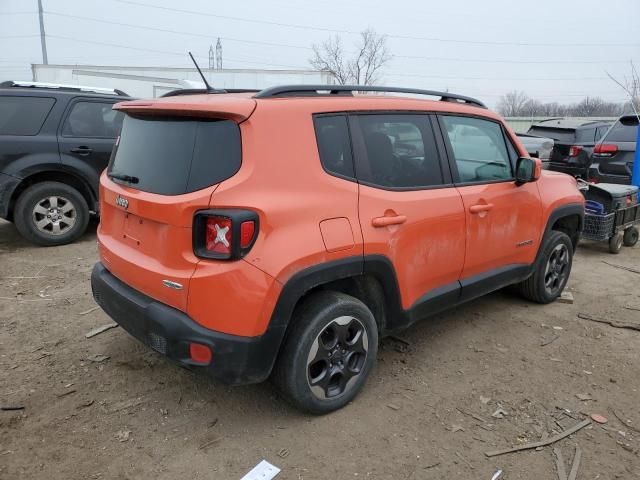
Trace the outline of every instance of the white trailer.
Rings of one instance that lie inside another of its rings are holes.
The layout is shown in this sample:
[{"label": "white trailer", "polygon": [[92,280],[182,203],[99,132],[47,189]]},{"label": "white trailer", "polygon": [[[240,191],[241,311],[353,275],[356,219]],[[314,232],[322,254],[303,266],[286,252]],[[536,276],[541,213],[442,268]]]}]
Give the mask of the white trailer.
[{"label": "white trailer", "polygon": [[[32,64],[33,80],[39,82],[119,89],[134,97],[141,98],[154,98],[174,89],[183,88],[185,81],[202,82],[196,68],[132,67],[114,66],[80,65]],[[203,69],[203,73],[211,85],[216,88],[237,88],[258,89],[285,84],[336,84],[333,74],[325,71],[303,70],[213,69]]]}]

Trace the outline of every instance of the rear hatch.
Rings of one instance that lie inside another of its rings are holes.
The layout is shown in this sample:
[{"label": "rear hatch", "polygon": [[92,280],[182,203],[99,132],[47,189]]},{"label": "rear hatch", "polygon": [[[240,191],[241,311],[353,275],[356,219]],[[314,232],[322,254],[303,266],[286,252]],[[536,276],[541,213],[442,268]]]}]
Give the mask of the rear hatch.
[{"label": "rear hatch", "polygon": [[208,208],[213,193],[220,182],[234,175],[241,166],[241,140],[238,122],[251,114],[255,104],[254,100],[236,98],[237,102],[230,105],[212,105],[213,99],[206,98],[194,107],[195,98],[164,99],[152,103],[130,102],[115,106],[126,113],[121,134],[114,148],[108,168],[101,178],[101,220],[98,232],[101,260],[109,271],[131,287],[159,301],[185,311],[191,277],[199,260],[194,253],[192,243],[192,228],[195,211]]},{"label": "rear hatch", "polygon": [[549,160],[554,163],[564,163],[568,161],[570,154],[570,148],[576,142],[575,129],[559,128],[548,128],[532,127],[528,133],[535,133],[531,130],[534,130],[536,135],[545,136],[554,140],[554,144],[550,154]]},{"label": "rear hatch", "polygon": [[595,161],[599,162],[599,171],[604,174],[608,175],[631,176],[636,147],[638,120],[634,115],[628,115],[620,118],[605,135],[599,145],[594,150],[593,156]]}]

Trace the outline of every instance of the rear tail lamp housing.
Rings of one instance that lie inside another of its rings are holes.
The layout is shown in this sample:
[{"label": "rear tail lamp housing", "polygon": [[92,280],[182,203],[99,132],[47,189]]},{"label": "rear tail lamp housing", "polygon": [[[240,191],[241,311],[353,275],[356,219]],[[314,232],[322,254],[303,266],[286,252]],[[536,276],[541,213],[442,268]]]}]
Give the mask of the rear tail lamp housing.
[{"label": "rear tail lamp housing", "polygon": [[601,144],[597,144],[594,148],[594,154],[601,156],[607,157],[611,156],[617,152],[617,146],[614,144],[605,144],[599,143]]},{"label": "rear tail lamp housing", "polygon": [[572,145],[569,150],[569,157],[577,157],[580,153],[582,149],[580,146]]},{"label": "rear tail lamp housing", "polygon": [[193,247],[196,257],[221,260],[234,260],[241,259],[249,252],[256,240],[259,230],[259,218],[256,212],[239,209],[227,209],[223,210],[214,209],[195,212],[193,228]]}]

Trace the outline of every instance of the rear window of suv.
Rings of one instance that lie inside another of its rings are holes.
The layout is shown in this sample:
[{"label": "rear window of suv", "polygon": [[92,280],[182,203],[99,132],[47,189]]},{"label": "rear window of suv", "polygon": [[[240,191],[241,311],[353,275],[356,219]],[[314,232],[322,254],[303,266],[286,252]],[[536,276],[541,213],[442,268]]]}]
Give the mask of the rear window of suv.
[{"label": "rear window of suv", "polygon": [[635,142],[637,138],[638,120],[632,117],[627,118],[623,118],[617,121],[611,129],[606,135],[603,141],[608,142]]},{"label": "rear window of suv", "polygon": [[0,135],[32,136],[38,134],[55,102],[55,98],[43,97],[9,96],[0,96]]},{"label": "rear window of suv", "polygon": [[218,183],[233,176],[239,169],[241,164],[241,146],[240,129],[235,122],[227,120],[196,119],[184,117],[148,117],[127,115],[124,119],[121,136],[116,143],[108,171],[112,174],[124,175],[137,178],[137,183],[130,184],[133,188],[152,193],[167,195],[176,195],[196,191]]},{"label": "rear window of suv", "polygon": [[529,134],[553,139],[558,142],[568,144],[573,144],[575,141],[576,133],[574,129],[567,129],[547,127],[537,126],[531,126],[527,132]]}]

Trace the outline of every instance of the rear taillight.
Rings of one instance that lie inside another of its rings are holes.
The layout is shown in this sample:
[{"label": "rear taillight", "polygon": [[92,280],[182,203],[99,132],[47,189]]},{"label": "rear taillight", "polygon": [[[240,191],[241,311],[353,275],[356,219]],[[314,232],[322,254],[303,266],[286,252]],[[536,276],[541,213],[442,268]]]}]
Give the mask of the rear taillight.
[{"label": "rear taillight", "polygon": [[596,154],[600,156],[611,156],[617,152],[617,146],[613,144],[604,144],[600,143],[602,144],[597,144],[594,148],[594,154]]},{"label": "rear taillight", "polygon": [[231,209],[227,210],[209,210],[197,212],[194,218],[193,233],[193,244],[194,252],[198,257],[225,260],[233,260],[241,258],[252,248],[257,236],[259,223],[257,214],[251,211]]},{"label": "rear taillight", "polygon": [[569,152],[569,157],[577,157],[581,151],[582,149],[580,146],[576,146],[574,145],[570,147]]},{"label": "rear taillight", "polygon": [[208,216],[206,220],[205,247],[208,252],[213,252],[221,254],[231,254],[232,232],[232,222],[230,218],[218,216]]}]

